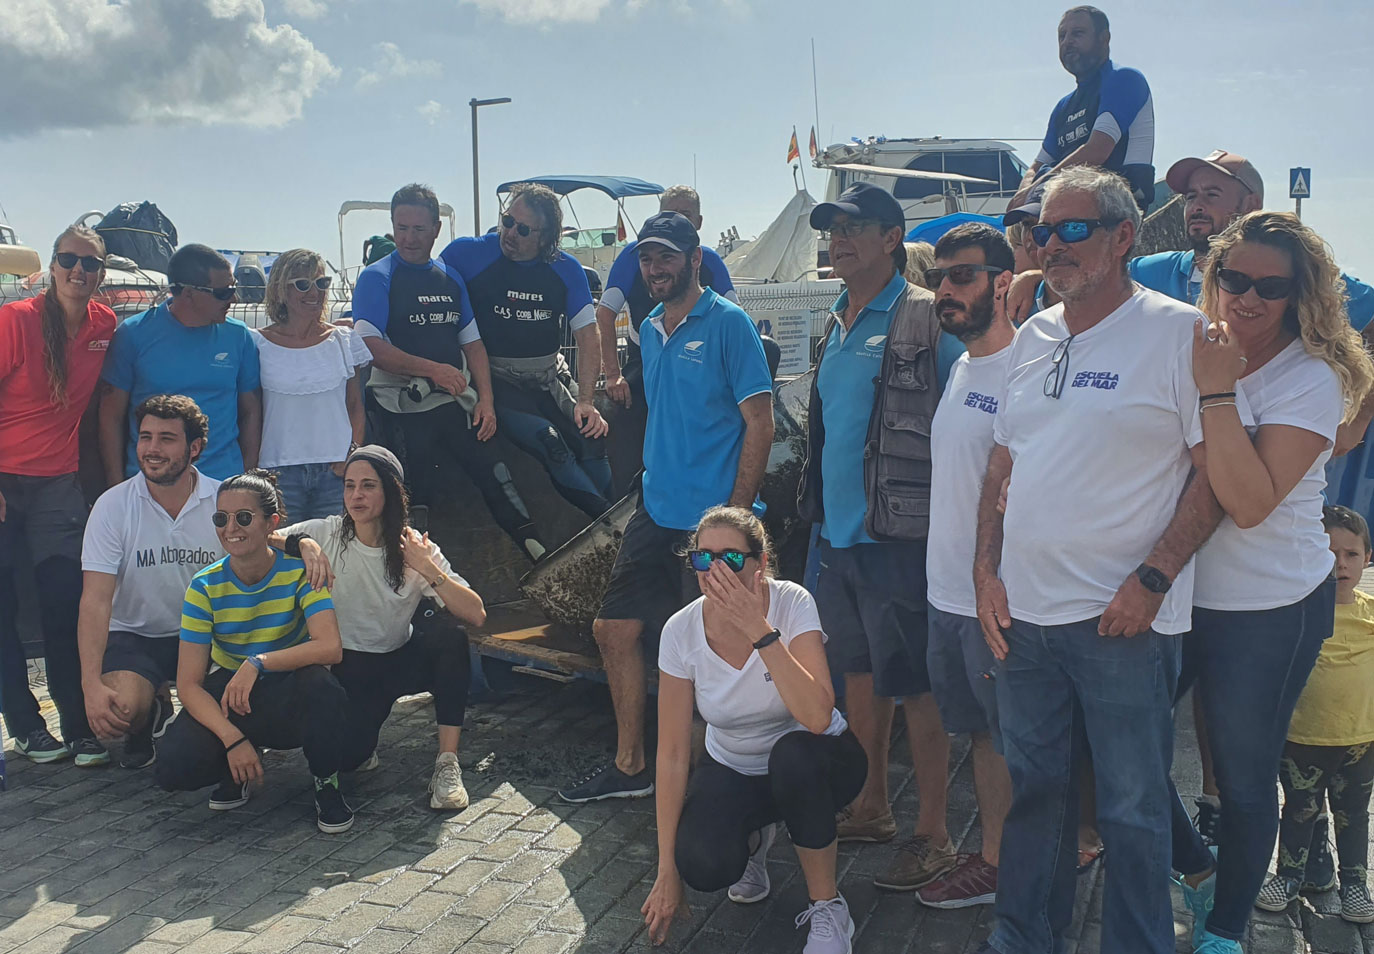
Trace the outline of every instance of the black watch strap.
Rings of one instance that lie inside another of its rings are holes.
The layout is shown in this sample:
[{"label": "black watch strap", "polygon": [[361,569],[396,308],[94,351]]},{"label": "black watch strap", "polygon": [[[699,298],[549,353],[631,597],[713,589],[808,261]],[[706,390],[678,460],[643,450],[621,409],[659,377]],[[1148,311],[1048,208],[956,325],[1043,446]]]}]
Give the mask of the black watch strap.
[{"label": "black watch strap", "polygon": [[1142,563],[1136,569],[1135,573],[1142,585],[1149,591],[1156,594],[1166,594],[1172,586],[1172,580],[1160,570],[1146,563]]},{"label": "black watch strap", "polygon": [[301,557],[300,542],[305,539],[314,539],[307,533],[302,532],[288,535],[282,550],[286,555],[297,558]]},{"label": "black watch strap", "polygon": [[755,650],[760,650],[777,641],[781,638],[780,630],[774,629],[773,630],[752,644]]}]

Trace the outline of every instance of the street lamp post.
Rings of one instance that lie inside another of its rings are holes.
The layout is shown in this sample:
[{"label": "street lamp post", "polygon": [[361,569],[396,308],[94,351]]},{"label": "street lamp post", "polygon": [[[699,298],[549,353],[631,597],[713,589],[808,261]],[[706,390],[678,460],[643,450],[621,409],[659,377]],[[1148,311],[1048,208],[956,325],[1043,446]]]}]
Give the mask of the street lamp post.
[{"label": "street lamp post", "polygon": [[487,99],[470,99],[471,117],[473,198],[474,230],[474,235],[480,236],[482,233],[480,211],[480,196],[478,130],[478,107],[511,103],[510,97]]}]

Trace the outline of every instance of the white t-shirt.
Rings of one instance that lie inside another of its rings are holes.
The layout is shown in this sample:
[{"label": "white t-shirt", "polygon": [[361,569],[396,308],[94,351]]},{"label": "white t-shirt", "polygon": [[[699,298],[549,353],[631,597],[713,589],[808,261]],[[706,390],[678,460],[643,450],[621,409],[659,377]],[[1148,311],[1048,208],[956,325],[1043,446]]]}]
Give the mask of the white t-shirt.
[{"label": "white t-shirt", "polygon": [[[1108,317],[1073,339],[1068,349],[1067,379],[1058,400],[1043,394],[1055,350],[1068,336],[1061,303],[1038,313],[1021,326],[1012,345],[1005,404],[995,417],[995,440],[1010,450],[1014,465],[1007,497],[1001,570],[1013,618],[1039,625],[1059,625],[1093,619],[1104,611],[1125,579],[1145,560],[1172,519],[1191,466],[1189,448],[1202,440],[1191,358],[1197,309],[1136,285],[1135,293]],[[1176,578],[1154,622],[1154,631],[1173,635],[1190,629],[1194,566],[1191,560]]]},{"label": "white t-shirt", "polygon": [[[306,533],[321,546],[335,575],[335,583],[330,588],[344,649],[383,654],[398,649],[410,639],[410,620],[421,599],[427,595],[443,601],[415,570],[404,566],[400,592],[393,591],[385,577],[385,548],[365,546],[355,538],[341,545],[342,515],[332,515],[325,518],[304,521],[287,528],[286,533]],[[453,571],[436,544],[430,540],[430,554],[439,568],[466,586],[467,581]]]},{"label": "white t-shirt", "polygon": [[1265,365],[1238,380],[1237,392],[1242,393],[1257,425],[1287,425],[1311,431],[1327,439],[1326,447],[1284,500],[1260,525],[1242,531],[1228,515],[1196,556],[1195,606],[1216,610],[1264,610],[1293,604],[1305,597],[1329,575],[1335,561],[1322,523],[1323,491],[1326,485],[1325,470],[1345,406],[1338,376],[1322,359],[1306,353],[1301,340],[1295,340]]},{"label": "white t-shirt", "polygon": [[944,612],[971,617],[976,615],[972,570],[975,547],[977,508],[990,453],[994,444],[994,419],[1005,400],[1007,372],[1012,350],[1009,346],[992,355],[975,358],[965,353],[958,358],[952,367],[931,427],[932,476],[927,560],[928,602]]},{"label": "white t-shirt", "polygon": [[[707,642],[702,616],[705,597],[700,597],[672,616],[663,627],[659,652],[659,671],[692,682],[697,709],[707,724],[705,747],[715,761],[744,775],[758,776],[767,774],[769,756],[776,742],[785,734],[802,729],[781,698],[759,653],[753,652],[741,670],[736,670],[713,650]],[[790,581],[770,580],[770,599],[766,618],[788,645],[799,634],[816,631],[823,634],[813,598],[803,587]],[[844,718],[835,709],[824,735],[839,735],[848,728]]]},{"label": "white t-shirt", "polygon": [[336,326],[326,340],[306,348],[290,348],[275,344],[255,329],[251,331],[258,350],[263,396],[263,425],[259,465],[266,468],[312,463],[331,463],[344,460],[353,437],[346,401],[347,381],[354,377],[356,368],[367,364],[373,359],[363,340],[351,329]]},{"label": "white t-shirt", "polygon": [[110,574],[117,577],[110,622],[110,631],[125,631],[152,638],[177,638],[181,630],[181,610],[189,583],[196,573],[225,556],[210,517],[216,509],[216,495],[220,482],[191,468],[196,475],[195,487],[175,519],[151,497],[145,477],[141,472],[105,491],[94,504],[86,524],[82,553],[82,570]]}]

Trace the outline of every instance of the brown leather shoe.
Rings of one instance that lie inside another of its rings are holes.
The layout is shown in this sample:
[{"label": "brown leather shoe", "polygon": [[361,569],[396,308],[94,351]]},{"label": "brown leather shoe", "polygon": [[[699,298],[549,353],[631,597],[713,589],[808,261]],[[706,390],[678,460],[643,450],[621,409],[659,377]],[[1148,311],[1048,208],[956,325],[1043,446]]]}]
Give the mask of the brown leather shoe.
[{"label": "brown leather shoe", "polygon": [[895,820],[890,810],[879,816],[857,817],[850,806],[837,812],[837,841],[845,842],[885,843],[895,838],[897,831]]},{"label": "brown leather shoe", "polygon": [[874,879],[875,886],[881,889],[896,891],[915,891],[939,877],[957,864],[957,857],[951,843],[937,848],[927,836],[917,836],[900,845],[896,857],[888,870]]}]

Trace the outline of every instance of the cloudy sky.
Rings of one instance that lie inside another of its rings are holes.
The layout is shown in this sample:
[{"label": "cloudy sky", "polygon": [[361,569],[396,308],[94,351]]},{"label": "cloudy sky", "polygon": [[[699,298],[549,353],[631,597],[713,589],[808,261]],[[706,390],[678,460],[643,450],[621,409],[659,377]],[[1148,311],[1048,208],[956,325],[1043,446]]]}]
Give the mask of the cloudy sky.
[{"label": "cloudy sky", "polygon": [[[667,184],[697,179],[711,236],[732,224],[747,236],[764,228],[793,190],[783,154],[794,123],[804,143],[813,120],[810,39],[817,38],[821,144],[857,135],[1039,138],[1052,104],[1072,85],[1055,58],[1055,26],[1064,0],[821,2],[815,0],[72,0],[1,0],[0,208],[26,241],[42,248],[78,214],[131,200],[154,199],[177,225],[182,239],[231,248],[277,249],[306,244],[338,259],[337,210],[348,199],[384,200],[405,181],[429,181],[457,211],[460,229],[472,227],[468,98],[511,96],[514,104],[482,110],[484,224],[493,221],[496,183],[538,173],[623,173]],[[1157,120],[1156,165],[1161,173],[1176,157],[1224,148],[1250,156],[1267,180],[1270,207],[1289,208],[1287,168],[1312,166],[1314,195],[1303,210],[1352,273],[1374,279],[1374,137],[1368,117],[1374,72],[1374,6],[1362,0],[1327,0],[1301,5],[1282,0],[1155,0],[1151,3],[1108,3],[1115,61],[1144,70],[1153,88]],[[385,215],[361,215],[348,233],[348,263],[356,264],[362,238],[386,228]],[[608,200],[578,197],[574,203],[584,225],[603,225],[615,218]],[[629,205],[636,219],[653,212],[652,199]],[[810,191],[820,193],[821,175],[811,169]]]}]

